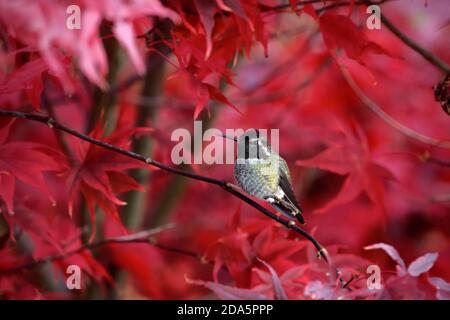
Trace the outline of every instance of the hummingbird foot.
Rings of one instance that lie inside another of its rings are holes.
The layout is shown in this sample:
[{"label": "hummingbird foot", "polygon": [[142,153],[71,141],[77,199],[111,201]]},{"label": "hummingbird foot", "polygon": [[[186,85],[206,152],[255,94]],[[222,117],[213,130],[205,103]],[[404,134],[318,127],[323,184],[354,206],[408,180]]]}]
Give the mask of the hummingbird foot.
[{"label": "hummingbird foot", "polygon": [[300,210],[289,202],[284,200],[285,199],[277,198],[277,200],[282,206],[290,211],[291,215],[295,217],[299,222],[299,223],[303,225],[306,224],[303,216],[301,210]]},{"label": "hummingbird foot", "polygon": [[267,197],[265,200],[267,201],[271,204],[276,203],[276,200],[275,199],[271,197]]},{"label": "hummingbird foot", "polygon": [[305,221],[302,214],[300,210],[288,202],[283,199],[276,197],[269,196],[264,199],[268,202],[276,209],[280,212],[291,218],[296,218],[299,223],[303,225],[305,224]]}]

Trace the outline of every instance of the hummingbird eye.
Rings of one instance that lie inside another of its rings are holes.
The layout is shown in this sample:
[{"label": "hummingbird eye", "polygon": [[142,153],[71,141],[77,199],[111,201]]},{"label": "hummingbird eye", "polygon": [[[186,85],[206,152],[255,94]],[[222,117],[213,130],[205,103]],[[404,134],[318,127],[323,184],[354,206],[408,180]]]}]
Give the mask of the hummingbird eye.
[{"label": "hummingbird eye", "polygon": [[240,155],[239,158],[242,159],[259,159],[266,154],[267,154],[265,144],[265,136],[260,134],[262,133],[257,129],[249,129],[242,135],[238,139],[238,151]]},{"label": "hummingbird eye", "polygon": [[245,151],[244,155],[245,159],[255,158],[260,159],[260,155],[258,139],[256,138],[251,138],[248,136],[246,136],[244,140]]},{"label": "hummingbird eye", "polygon": [[249,159],[250,149],[250,138],[247,136],[246,136],[244,141],[245,151],[244,155],[245,159]]}]

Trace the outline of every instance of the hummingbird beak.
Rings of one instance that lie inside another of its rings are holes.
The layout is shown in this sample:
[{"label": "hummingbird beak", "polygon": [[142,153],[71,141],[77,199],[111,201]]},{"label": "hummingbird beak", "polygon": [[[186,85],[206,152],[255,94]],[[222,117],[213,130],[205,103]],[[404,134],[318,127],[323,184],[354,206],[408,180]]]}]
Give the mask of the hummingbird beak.
[{"label": "hummingbird beak", "polygon": [[237,138],[235,137],[230,137],[224,134],[222,135],[216,135],[227,139],[234,140],[236,142],[237,142]]}]

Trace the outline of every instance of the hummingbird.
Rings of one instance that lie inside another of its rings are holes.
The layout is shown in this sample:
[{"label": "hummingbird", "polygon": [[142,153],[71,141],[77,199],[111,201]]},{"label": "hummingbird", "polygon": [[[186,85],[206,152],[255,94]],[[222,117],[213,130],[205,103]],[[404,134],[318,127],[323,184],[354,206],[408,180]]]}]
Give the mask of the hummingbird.
[{"label": "hummingbird", "polygon": [[237,150],[238,156],[235,162],[234,171],[234,176],[240,188],[249,194],[266,201],[270,203],[274,209],[290,218],[296,218],[301,224],[305,223],[300,207],[293,191],[291,178],[288,166],[286,162],[279,154],[272,150],[267,141],[266,136],[260,136],[259,130],[253,129],[249,129],[244,134],[237,138],[230,138],[237,142]]}]

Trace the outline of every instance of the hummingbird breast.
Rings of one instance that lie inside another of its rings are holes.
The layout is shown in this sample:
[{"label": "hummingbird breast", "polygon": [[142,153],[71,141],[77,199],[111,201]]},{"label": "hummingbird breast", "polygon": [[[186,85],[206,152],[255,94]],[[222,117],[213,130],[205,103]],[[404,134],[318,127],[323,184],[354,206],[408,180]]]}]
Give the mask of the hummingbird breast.
[{"label": "hummingbird breast", "polygon": [[270,162],[271,161],[255,159],[246,159],[244,163],[236,163],[234,169],[234,176],[239,186],[246,192],[258,198],[264,199],[269,196],[274,196],[280,192],[278,184],[279,182],[279,176],[277,170],[278,166],[272,166]]}]

